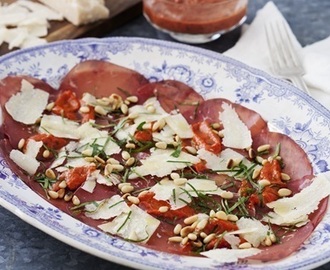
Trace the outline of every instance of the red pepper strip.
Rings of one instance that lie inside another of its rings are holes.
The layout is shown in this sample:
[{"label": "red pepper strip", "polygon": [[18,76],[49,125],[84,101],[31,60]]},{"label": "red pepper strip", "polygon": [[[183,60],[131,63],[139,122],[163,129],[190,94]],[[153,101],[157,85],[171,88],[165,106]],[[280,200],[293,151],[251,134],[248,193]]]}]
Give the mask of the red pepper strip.
[{"label": "red pepper strip", "polygon": [[96,169],[95,166],[83,166],[81,167],[76,167],[64,172],[60,175],[59,180],[65,180],[68,188],[71,190],[76,190],[79,186],[85,182],[88,176],[89,175]]},{"label": "red pepper strip", "polygon": [[134,139],[140,142],[152,141],[152,132],[149,130],[137,130],[134,135]]},{"label": "red pepper strip", "polygon": [[[50,134],[38,134],[31,136],[27,141],[24,146],[24,150],[29,140],[39,141],[43,142],[43,147],[41,147],[37,156],[38,161],[39,160],[44,160],[42,159],[52,158],[53,156],[52,150],[58,150],[60,149],[67,144],[68,144],[68,140],[61,138],[56,137]],[[50,154],[49,157],[44,157],[42,153],[46,150],[50,150]]]},{"label": "red pepper strip", "polygon": [[70,90],[66,90],[59,94],[55,102],[55,104],[52,110],[53,113],[57,114],[72,120],[77,120],[77,116],[76,112],[78,111],[80,107],[80,103],[78,98],[77,98],[75,93]]},{"label": "red pepper strip", "polygon": [[139,207],[144,208],[149,214],[160,217],[166,218],[172,220],[180,218],[185,218],[195,214],[195,210],[189,206],[185,206],[181,208],[174,210],[169,209],[169,210],[165,212],[161,212],[160,213],[159,208],[163,206],[166,206],[170,208],[170,204],[168,202],[160,200],[156,200],[154,197],[155,194],[153,192],[149,192],[139,197],[140,200]]},{"label": "red pepper strip", "polygon": [[30,139],[36,141],[42,141],[45,147],[49,149],[58,150],[60,149],[68,143],[68,140],[63,138],[59,138],[54,136],[50,134],[36,134],[29,138]]},{"label": "red pepper strip", "polygon": [[220,235],[225,232],[233,231],[238,230],[238,228],[236,224],[230,221],[223,220],[217,219],[210,219],[208,225],[204,228],[204,232],[207,234],[215,233],[215,234],[220,236],[219,238],[215,238],[209,242],[206,246],[206,250],[208,250],[216,248],[230,248],[230,244],[223,239]]},{"label": "red pepper strip", "polygon": [[213,132],[212,128],[211,128],[209,123],[205,121],[204,121],[192,124],[192,129],[194,134],[193,137],[193,142],[195,145],[197,149],[199,149],[203,148],[215,154],[219,154],[221,151],[221,140],[219,136]]}]

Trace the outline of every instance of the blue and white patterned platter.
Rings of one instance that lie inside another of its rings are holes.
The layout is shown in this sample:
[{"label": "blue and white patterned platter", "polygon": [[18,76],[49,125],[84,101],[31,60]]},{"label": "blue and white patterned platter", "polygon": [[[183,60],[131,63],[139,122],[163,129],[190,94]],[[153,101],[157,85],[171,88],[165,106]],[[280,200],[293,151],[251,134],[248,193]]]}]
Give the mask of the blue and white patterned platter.
[{"label": "blue and white patterned platter", "polygon": [[[307,153],[312,163],[315,173],[327,171],[330,164],[330,112],[316,101],[286,82],[272,77],[265,73],[234,60],[213,52],[181,44],[140,38],[109,38],[105,39],[84,39],[51,43],[40,47],[16,51],[0,57],[0,79],[10,75],[26,74],[44,80],[56,88],[60,81],[75,64],[88,59],[100,59],[110,61],[138,71],[153,81],[164,79],[177,79],[190,85],[206,98],[223,97],[243,105],[260,113],[274,129],[286,134],[298,142]],[[295,254],[283,260],[265,264],[220,264],[208,258],[180,256],[152,250],[105,234],[78,221],[57,209],[32,191],[17,177],[10,170],[4,160],[0,156],[0,204],[22,219],[59,240],[82,250],[110,261],[140,269],[202,269],[309,269],[323,264],[330,260],[330,214],[327,215],[308,240]]]}]

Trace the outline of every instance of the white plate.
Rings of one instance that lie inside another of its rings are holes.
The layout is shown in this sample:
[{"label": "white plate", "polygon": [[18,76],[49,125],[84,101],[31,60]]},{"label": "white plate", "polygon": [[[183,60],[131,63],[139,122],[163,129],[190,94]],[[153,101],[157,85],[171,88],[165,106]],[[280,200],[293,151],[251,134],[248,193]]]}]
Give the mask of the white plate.
[{"label": "white plate", "polygon": [[[276,129],[290,136],[304,148],[312,162],[315,173],[327,171],[330,163],[330,112],[316,101],[284,81],[273,78],[265,73],[213,52],[175,43],[137,38],[110,38],[106,39],[85,39],[52,43],[41,47],[17,51],[0,58],[0,79],[10,74],[27,74],[46,81],[56,88],[60,81],[75,64],[88,59],[98,59],[107,60],[137,70],[151,80],[176,79],[191,85],[206,98],[223,97],[243,105],[258,112]],[[222,269],[309,269],[330,261],[330,214],[326,215],[307,242],[293,255],[277,262],[264,264],[231,264],[221,265],[207,258],[180,256],[152,250],[107,235],[76,220],[60,211],[31,190],[19,179],[15,176],[1,157],[0,162],[0,203],[22,219],[61,241],[107,260],[136,268],[151,269],[211,269],[223,267]]]}]

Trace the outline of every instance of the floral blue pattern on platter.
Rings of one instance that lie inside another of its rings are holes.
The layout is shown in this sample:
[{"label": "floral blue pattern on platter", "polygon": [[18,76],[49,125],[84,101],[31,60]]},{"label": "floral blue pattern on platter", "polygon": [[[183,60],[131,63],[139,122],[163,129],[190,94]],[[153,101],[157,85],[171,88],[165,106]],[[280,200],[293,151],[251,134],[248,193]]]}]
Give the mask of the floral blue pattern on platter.
[{"label": "floral blue pattern on platter", "polygon": [[[158,81],[164,79],[175,79],[187,83],[206,98],[222,97],[241,104],[261,114],[272,129],[286,134],[296,141],[307,153],[312,163],[315,173],[328,171],[330,164],[330,112],[316,101],[287,82],[276,79],[261,71],[249,67],[244,64],[219,54],[190,46],[169,42],[136,38],[109,38],[105,39],[85,39],[70,41],[56,42],[39,47],[12,52],[0,58],[0,79],[10,75],[29,75],[46,81],[56,88],[60,81],[75,64],[88,59],[103,59],[136,70],[152,81]],[[105,234],[80,222],[59,210],[29,189],[20,179],[11,172],[4,160],[0,156],[0,204],[30,224],[66,243],[92,254],[111,261],[136,268],[151,269],[262,269],[309,269],[325,263],[330,259],[330,213],[328,213],[305,244],[292,256],[276,262],[255,264],[241,263],[221,264],[207,258],[180,256],[152,250]]]}]

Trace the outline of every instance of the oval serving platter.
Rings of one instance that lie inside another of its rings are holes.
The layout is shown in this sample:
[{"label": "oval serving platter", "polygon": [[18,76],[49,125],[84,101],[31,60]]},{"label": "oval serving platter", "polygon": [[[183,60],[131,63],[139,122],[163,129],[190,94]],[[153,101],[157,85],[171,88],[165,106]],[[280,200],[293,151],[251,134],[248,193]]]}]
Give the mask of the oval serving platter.
[{"label": "oval serving platter", "polygon": [[[61,80],[75,64],[85,60],[94,59],[106,60],[138,71],[151,81],[158,81],[164,79],[176,79],[188,84],[206,98],[223,97],[259,112],[272,128],[293,138],[307,153],[312,163],[315,173],[326,172],[330,163],[330,112],[319,103],[285,81],[274,78],[267,74],[220,54],[186,45],[165,41],[136,38],[106,38],[104,39],[85,39],[56,42],[38,47],[16,51],[0,57],[0,79],[10,75],[24,74],[44,80],[56,88]],[[227,269],[309,269],[323,264],[330,260],[330,213],[327,214],[308,240],[296,253],[287,258],[276,262],[251,264],[240,263],[220,264],[208,258],[181,256],[149,249],[105,234],[84,224],[62,212],[35,193],[13,174],[4,160],[0,156],[0,204],[25,221],[52,236],[72,246],[104,259],[135,268],[152,269],[212,269],[216,268]]]}]

